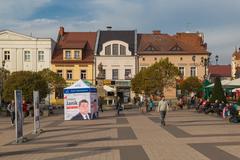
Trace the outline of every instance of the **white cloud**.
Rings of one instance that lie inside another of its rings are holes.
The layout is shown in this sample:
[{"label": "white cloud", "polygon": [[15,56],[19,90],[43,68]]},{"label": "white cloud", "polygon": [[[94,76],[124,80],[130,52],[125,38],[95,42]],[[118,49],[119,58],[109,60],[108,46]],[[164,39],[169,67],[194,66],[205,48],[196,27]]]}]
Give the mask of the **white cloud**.
[{"label": "white cloud", "polygon": [[[220,61],[224,63],[230,63],[231,55],[235,47],[240,45],[240,31],[239,33],[240,23],[238,20],[240,1],[238,0],[211,0],[213,1],[205,0],[194,1],[192,0],[151,0],[147,1],[143,0],[86,0],[82,4],[82,1],[76,1],[75,7],[76,8],[84,4],[84,12],[79,11],[71,16],[65,17],[58,17],[55,19],[47,18],[47,17],[40,19],[29,19],[35,12],[36,10],[49,4],[59,3],[59,0],[7,0],[9,1],[1,0],[6,2],[1,2],[0,11],[0,29],[9,29],[29,35],[31,33],[36,36],[57,38],[59,26],[64,26],[66,31],[95,31],[98,29],[104,29],[108,25],[113,26],[113,29],[136,29],[140,32],[151,32],[151,30],[158,29],[165,33],[173,34],[187,30],[204,32],[205,40],[208,43],[209,51],[220,56]],[[84,16],[89,14],[91,18]]]},{"label": "white cloud", "polygon": [[50,2],[52,1],[50,0],[0,0],[5,2],[0,2],[1,3],[0,8],[0,18],[3,19],[10,19],[8,18],[14,19],[21,18],[25,18],[33,13],[36,9],[45,5]]}]

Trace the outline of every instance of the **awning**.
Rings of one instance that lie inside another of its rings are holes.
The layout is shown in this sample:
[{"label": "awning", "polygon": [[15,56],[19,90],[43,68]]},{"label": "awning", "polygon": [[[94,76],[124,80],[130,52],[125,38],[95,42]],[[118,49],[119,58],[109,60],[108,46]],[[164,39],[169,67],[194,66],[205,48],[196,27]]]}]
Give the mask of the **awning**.
[{"label": "awning", "polygon": [[[228,85],[230,82],[230,80],[222,80],[221,83],[223,87]],[[206,88],[210,88],[214,87],[214,83],[211,84],[205,87]]]},{"label": "awning", "polygon": [[110,92],[114,92],[117,91],[113,88],[109,86],[105,85],[103,87],[105,91]]},{"label": "awning", "polygon": [[233,92],[240,91],[240,88],[236,88],[231,91]]}]

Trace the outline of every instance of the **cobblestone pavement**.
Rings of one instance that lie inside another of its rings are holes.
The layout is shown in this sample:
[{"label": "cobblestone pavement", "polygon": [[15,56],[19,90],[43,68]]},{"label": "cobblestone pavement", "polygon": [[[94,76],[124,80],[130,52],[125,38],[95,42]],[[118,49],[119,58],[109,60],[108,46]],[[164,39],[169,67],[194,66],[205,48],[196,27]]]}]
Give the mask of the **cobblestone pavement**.
[{"label": "cobblestone pavement", "polygon": [[153,112],[145,114],[138,113],[138,110],[125,110],[120,117],[115,117],[115,112],[111,111],[100,113],[100,118],[96,120],[86,121],[63,121],[63,115],[60,114],[41,119],[41,126],[44,132],[37,136],[32,135],[33,126],[31,117],[25,119],[24,128],[24,134],[28,141],[21,144],[14,144],[15,132],[14,127],[11,127],[9,117],[0,118],[0,160],[12,159],[21,160],[73,160],[78,159],[117,160],[121,159],[126,160],[147,160],[149,159],[156,160],[231,160],[240,159],[240,129],[239,125],[227,123],[229,122],[213,115],[198,114],[193,111],[172,111],[167,113],[167,125],[164,127],[160,127],[158,113]]}]

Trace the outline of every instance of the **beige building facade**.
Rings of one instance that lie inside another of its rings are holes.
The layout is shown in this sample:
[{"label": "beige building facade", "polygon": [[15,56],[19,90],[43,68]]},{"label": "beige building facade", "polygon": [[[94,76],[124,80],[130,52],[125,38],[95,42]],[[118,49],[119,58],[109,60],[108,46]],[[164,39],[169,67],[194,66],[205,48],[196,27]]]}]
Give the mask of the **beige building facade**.
[{"label": "beige building facade", "polygon": [[[202,80],[207,77],[208,69],[208,63],[210,54],[207,50],[207,45],[208,44],[204,43],[203,34],[199,33],[178,33],[175,35],[162,34],[160,31],[153,31],[153,33],[147,34],[138,34],[138,57],[139,71],[150,66],[161,59],[168,58],[170,62],[174,64],[179,70],[181,74],[181,78],[185,79],[188,77],[195,76]],[[164,95],[168,98],[176,98],[176,88],[165,88]]]}]

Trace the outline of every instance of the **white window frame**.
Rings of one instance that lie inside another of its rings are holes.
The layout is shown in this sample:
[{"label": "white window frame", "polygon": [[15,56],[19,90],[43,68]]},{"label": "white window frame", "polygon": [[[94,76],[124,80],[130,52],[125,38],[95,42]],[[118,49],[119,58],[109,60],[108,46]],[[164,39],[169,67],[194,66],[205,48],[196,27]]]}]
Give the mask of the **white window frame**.
[{"label": "white window frame", "polygon": [[[191,66],[190,69],[190,77],[194,77],[198,76],[197,75],[197,70],[196,66]],[[193,76],[192,73],[192,68],[195,68],[195,75]]]},{"label": "white window frame", "polygon": [[10,57],[11,59],[10,55],[10,51],[9,50],[5,50],[4,53],[4,60],[6,61],[10,61]]},{"label": "white window frame", "polygon": [[[118,80],[119,78],[119,69],[112,69],[112,80]],[[116,79],[113,73],[115,72],[113,71],[117,71],[117,74]]]},{"label": "white window frame", "polygon": [[[81,70],[80,73],[80,79],[82,79],[86,80],[87,78],[87,70],[83,69],[85,70]],[[85,72],[85,73],[84,74],[84,72]]]},{"label": "white window frame", "polygon": [[31,61],[31,52],[29,50],[25,50],[24,53],[24,61],[28,62]]},{"label": "white window frame", "polygon": [[[100,50],[100,55],[105,56],[132,56],[132,54],[130,50],[129,51],[129,47],[128,43],[118,40],[113,40],[111,41],[110,41],[103,43],[103,46],[101,52]],[[113,55],[113,44],[118,44],[118,55]],[[121,55],[120,50],[121,52],[121,45],[125,47],[126,54],[125,55]],[[111,51],[110,55],[109,55],[105,53],[107,45],[108,46],[110,45],[111,48],[109,49],[111,50],[110,53]]]},{"label": "white window frame", "polygon": [[[65,53],[65,59],[71,59],[71,51],[70,50],[66,50]],[[69,56],[68,57],[68,55],[69,55]]]},{"label": "white window frame", "polygon": [[[81,58],[80,53],[80,51],[79,50],[75,50],[74,53],[74,59],[80,59]],[[76,56],[77,55],[79,56]]]},{"label": "white window frame", "polygon": [[67,80],[72,80],[73,75],[72,74],[72,70],[67,70],[67,75],[66,73],[67,77],[66,76]]},{"label": "white window frame", "polygon": [[181,66],[178,67],[178,68],[180,72],[181,73],[182,73],[180,68],[184,69],[183,70],[183,74],[182,75],[184,78],[185,74],[185,67]]},{"label": "white window frame", "polygon": [[38,61],[43,62],[44,60],[44,51],[38,51]]},{"label": "white window frame", "polygon": [[[130,80],[132,77],[132,70],[130,69],[125,69],[125,73],[124,74],[125,80]],[[127,75],[127,72],[126,71],[130,71]]]},{"label": "white window frame", "polygon": [[63,70],[57,70],[57,72],[58,76],[62,77],[63,75]]}]

